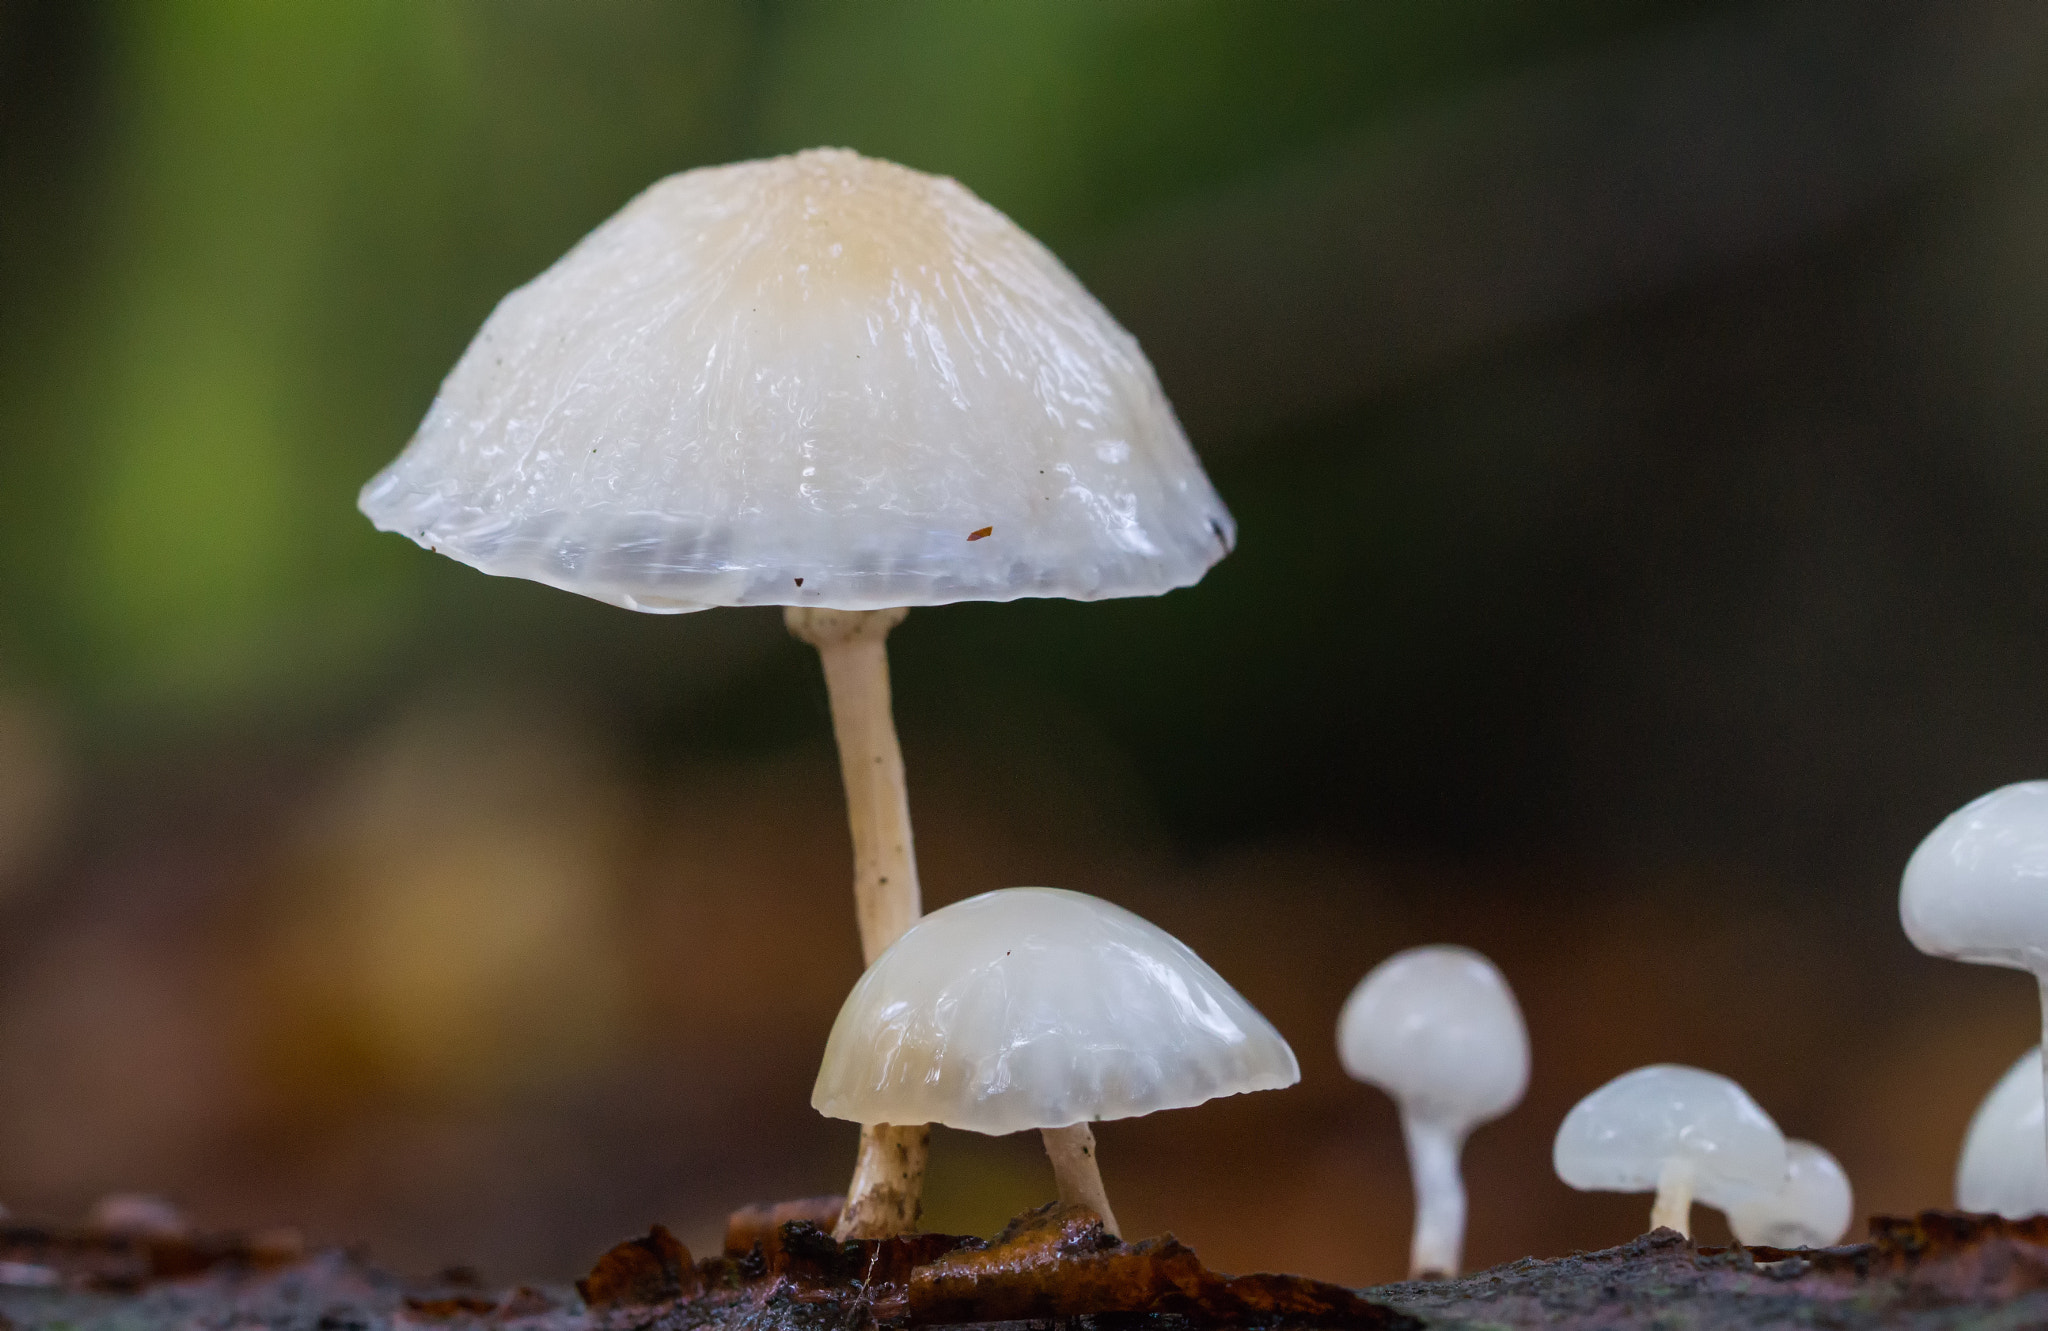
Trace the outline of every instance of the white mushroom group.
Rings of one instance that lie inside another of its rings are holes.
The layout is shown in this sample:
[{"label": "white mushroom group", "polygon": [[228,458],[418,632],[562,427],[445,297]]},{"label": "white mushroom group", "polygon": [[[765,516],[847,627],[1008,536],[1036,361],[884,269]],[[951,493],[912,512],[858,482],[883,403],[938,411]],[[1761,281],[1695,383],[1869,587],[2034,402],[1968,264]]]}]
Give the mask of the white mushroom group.
[{"label": "white mushroom group", "polygon": [[[823,657],[848,801],[863,959],[871,964],[921,911],[901,752],[893,724],[885,638],[910,606],[1041,596],[1091,599],[1160,593],[1196,582],[1234,543],[1235,524],[1209,484],[1138,345],[1043,246],[959,183],[835,148],[685,172],[655,183],[495,309],[447,379],[406,450],[362,489],[359,507],[378,526],[488,573],[528,578],[636,610],[667,613],[769,604]],[[925,1129],[867,1130],[839,1234],[883,1237],[915,1220]]]},{"label": "white mushroom group", "polygon": [[830,1032],[811,1101],[819,1113],[864,1123],[934,1123],[996,1136],[1035,1128],[1043,1134],[1062,1200],[1090,1207],[1113,1234],[1118,1229],[1101,1184],[1089,1123],[1197,1105],[1218,1096],[1290,1086],[1300,1078],[1294,1054],[1270,1024],[1184,944],[1129,911],[1085,894],[1047,888],[1018,888],[986,893],[926,915],[882,955],[850,992]]},{"label": "white mushroom group", "polygon": [[[1928,835],[1911,856],[1903,875],[1899,903],[1901,922],[1910,940],[1923,952],[1956,960],[2016,968],[2032,973],[2041,987],[2044,1021],[2048,1023],[2048,781],[2031,781],[2006,786],[1981,797],[1952,814]],[[2048,1151],[2048,1124],[2043,1124],[2043,1148]]]},{"label": "white mushroom group", "polygon": [[1501,1116],[1521,1100],[1529,1075],[1529,1046],[1522,1014],[1505,979],[1484,955],[1456,946],[1426,946],[1404,951],[1376,966],[1353,990],[1340,1015],[1337,1038],[1341,1062],[1351,1077],[1383,1088],[1399,1106],[1416,1199],[1416,1215],[1411,1246],[1410,1278],[1454,1275],[1459,1271],[1466,1220],[1466,1196],[1459,1165],[1464,1140],[1475,1127]]},{"label": "white mushroom group", "polygon": [[1777,1190],[1734,1201],[1726,1210],[1731,1232],[1743,1244],[1787,1249],[1825,1247],[1838,1243],[1848,1230],[1853,1216],[1853,1195],[1847,1175],[1832,1154],[1810,1142],[1790,1138],[1787,1142],[1787,1175]]},{"label": "white mushroom group", "polygon": [[1775,1123],[1736,1082],[1719,1075],[1680,1065],[1652,1065],[1626,1073],[1589,1094],[1568,1113],[1556,1135],[1553,1157],[1556,1173],[1567,1185],[1584,1190],[1656,1193],[1649,1224],[1690,1235],[1690,1210],[1695,1199],[1725,1211],[1747,1200],[1776,1193],[1789,1173],[1786,1143]]},{"label": "white mushroom group", "polygon": [[2048,1213],[2048,1124],[2044,1124],[2042,1055],[2038,1045],[2019,1058],[1986,1096],[1972,1118],[1958,1164],[1955,1187],[1957,1206],[1964,1211],[1999,1214],[2013,1220]]}]

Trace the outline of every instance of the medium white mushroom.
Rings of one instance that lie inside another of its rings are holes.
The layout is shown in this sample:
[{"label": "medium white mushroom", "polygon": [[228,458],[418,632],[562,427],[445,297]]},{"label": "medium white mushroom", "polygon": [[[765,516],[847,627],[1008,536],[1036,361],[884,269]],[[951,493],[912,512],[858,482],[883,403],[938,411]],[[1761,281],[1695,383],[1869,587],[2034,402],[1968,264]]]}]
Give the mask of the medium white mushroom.
[{"label": "medium white mushroom", "polygon": [[1853,1195],[1847,1175],[1833,1155],[1813,1143],[1791,1138],[1786,1142],[1787,1176],[1777,1191],[1734,1202],[1726,1211],[1733,1236],[1742,1244],[1786,1249],[1826,1247],[1838,1243],[1846,1233],[1853,1217]]},{"label": "medium white mushroom", "polygon": [[[1923,952],[1956,960],[2016,968],[2033,973],[2041,989],[2044,1029],[2048,1029],[2048,780],[2007,785],[1975,800],[1949,816],[1914,851],[1903,874],[1899,907],[1902,924],[1910,940]],[[2043,1148],[2048,1151],[2048,1124],[2043,1124]]]},{"label": "medium white mushroom", "polygon": [[1503,976],[1484,955],[1458,946],[1426,946],[1403,951],[1378,965],[1354,989],[1341,1011],[1337,1036],[1340,1059],[1349,1076],[1383,1088],[1399,1105],[1416,1198],[1416,1216],[1411,1247],[1411,1278],[1455,1275],[1460,1266],[1467,1208],[1459,1161],[1469,1132],[1515,1107],[1526,1089],[1529,1069],[1528,1037],[1521,1012]]},{"label": "medium white mushroom", "polygon": [[1695,1200],[1725,1210],[1757,1196],[1774,1194],[1788,1175],[1785,1139],[1771,1119],[1739,1085],[1726,1077],[1681,1065],[1651,1065],[1623,1074],[1586,1096],[1564,1118],[1554,1144],[1553,1163],[1560,1180],[1577,1189],[1656,1193],[1649,1224],[1690,1236],[1690,1209]]},{"label": "medium white mushroom", "polygon": [[[790,630],[822,653],[848,800],[863,958],[870,963],[919,915],[919,891],[900,749],[892,719],[885,638],[910,606],[1042,596],[1090,599],[1162,593],[1194,582],[1233,545],[1235,525],[1203,473],[1140,348],[1048,250],[960,184],[839,149],[691,170],[655,183],[496,309],[448,377],[408,448],[363,488],[359,505],[375,524],[488,573],[529,578],[636,610],[670,613],[737,605],[784,605]],[[867,1131],[840,1235],[886,1236],[915,1219],[922,1128]]]},{"label": "medium white mushroom", "polygon": [[1196,1105],[1220,1096],[1291,1086],[1300,1078],[1296,1058],[1272,1025],[1184,944],[1127,910],[1085,894],[1049,888],[1016,888],[987,893],[935,911],[913,926],[858,980],[830,1032],[811,1102],[821,1114],[865,1123],[925,1122],[993,1135],[1038,1129],[1054,1168],[1060,1200],[1093,1209],[1111,1234],[1119,1231],[1102,1186],[1089,1123]]},{"label": "medium white mushroom", "polygon": [[2042,1061],[2038,1045],[2016,1061],[1982,1102],[1972,1119],[1958,1164],[1956,1180],[1956,1205],[1966,1211],[1998,1214],[2013,1220],[2048,1213],[2048,1128],[2044,1128]]}]

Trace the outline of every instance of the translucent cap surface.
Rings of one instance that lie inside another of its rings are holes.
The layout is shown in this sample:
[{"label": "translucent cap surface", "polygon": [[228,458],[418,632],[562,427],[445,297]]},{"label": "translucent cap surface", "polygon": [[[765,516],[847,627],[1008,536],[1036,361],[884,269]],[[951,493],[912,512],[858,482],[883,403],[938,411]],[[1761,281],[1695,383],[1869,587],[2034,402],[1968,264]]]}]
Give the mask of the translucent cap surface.
[{"label": "translucent cap surface", "polygon": [[1045,595],[1082,599],[1153,594],[1193,583],[1234,543],[1235,525],[1208,482],[1137,344],[1042,245],[958,183],[843,150],[825,150],[690,171],[657,182],[495,310],[448,378],[408,448],[361,491],[360,506],[375,524],[489,573],[526,577],[638,610],[677,612],[718,605],[809,604],[848,610]]},{"label": "translucent cap surface", "polygon": [[850,993],[831,1031],[811,1102],[822,1114],[867,1123],[933,1123],[991,1134],[1142,1115],[1236,1093],[1287,1087],[1300,1079],[1295,1056],[1270,1024],[1185,945],[1131,912],[1084,894],[1048,888],[1016,888],[976,896],[925,916],[879,957]]},{"label": "translucent cap surface", "polygon": [[2017,1060],[1977,1109],[1967,1133],[1957,1171],[1956,1198],[1958,1207],[1967,1211],[1998,1214],[2014,1219],[2048,1213],[2048,1128],[2044,1128],[2042,1065],[2038,1046]]},{"label": "translucent cap surface", "polygon": [[1832,1246],[1844,1237],[1853,1219],[1853,1198],[1850,1183],[1838,1161],[1824,1149],[1812,1143],[1795,1139],[1787,1141],[1787,1176],[1777,1191],[1736,1203],[1726,1211],[1733,1235],[1743,1244],[1788,1248]]},{"label": "translucent cap surface", "polygon": [[1900,899],[1901,920],[1908,937],[1923,952],[1964,961],[2011,966],[2040,972],[2048,966],[2048,781],[2031,781],[2003,787],[1977,799],[1944,820],[1917,848],[1904,871]]},{"label": "translucent cap surface", "polygon": [[1758,1192],[1774,1192],[1787,1174],[1785,1139],[1771,1119],[1737,1083],[1723,1076],[1680,1065],[1653,1065],[1626,1073],[1591,1093],[1567,1114],[1554,1141],[1554,1165],[1560,1180],[1577,1189],[1631,1192],[1654,1191],[1666,1160],[1681,1159],[1694,1168],[1696,1198],[1721,1210]]},{"label": "translucent cap surface", "polygon": [[1352,1077],[1382,1087],[1410,1112],[1435,1121],[1471,1127],[1498,1117],[1519,1102],[1526,1087],[1529,1068],[1528,1038],[1521,1012],[1505,979],[1487,957],[1457,946],[1426,946],[1398,953],[1373,969],[1351,993],[1341,1012],[1337,1037],[1341,1063]]}]

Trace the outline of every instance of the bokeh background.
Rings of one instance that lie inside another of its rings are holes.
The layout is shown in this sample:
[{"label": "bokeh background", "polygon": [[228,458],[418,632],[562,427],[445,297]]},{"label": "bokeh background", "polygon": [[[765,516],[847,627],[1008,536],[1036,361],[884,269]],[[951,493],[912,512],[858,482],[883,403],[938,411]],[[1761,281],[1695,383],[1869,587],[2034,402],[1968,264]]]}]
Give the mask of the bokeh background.
[{"label": "bokeh background", "polygon": [[[1475,1263],[1617,1243],[1642,1228],[1646,1199],[1571,1193],[1549,1171],[1549,1134],[1575,1098],[1630,1066],[1672,1059],[1723,1070],[1848,1165],[1864,1213],[1942,1205],[1971,1108],[2040,1029],[2027,977],[1920,958],[1896,927],[1896,875],[1919,836],[1968,797],[2048,768],[2048,8],[2028,0],[1551,0],[900,0],[573,4],[518,0],[0,0],[0,1201],[62,1220],[111,1190],[162,1192],[214,1227],[292,1222],[414,1273],[465,1260],[496,1280],[577,1275],[609,1243],[662,1219],[703,1252],[733,1206],[841,1187],[854,1134],[806,1105],[823,1034],[858,966],[836,769],[817,661],[766,611],[649,618],[470,571],[368,527],[354,492],[402,443],[491,305],[656,177],[694,165],[835,143],[958,177],[1049,243],[1144,342],[1241,529],[1241,547],[1200,586],[1154,601],[959,606],[915,613],[895,637],[896,680],[928,903],[1025,882],[1098,892],[1182,935],[1272,1017],[1302,1055],[1301,1087],[1102,1128],[1105,1174],[1130,1231],[1174,1230],[1222,1269],[1290,1269],[1360,1283],[1402,1274],[1410,1205],[1393,1109],[1337,1069],[1330,1034],[1341,998],[1370,965],[1405,944],[1456,940],[1495,955],[1522,994],[1536,1049],[1528,1101],[1469,1146]],[[939,1134],[927,1222],[984,1234],[1051,1191],[1033,1142]]]}]

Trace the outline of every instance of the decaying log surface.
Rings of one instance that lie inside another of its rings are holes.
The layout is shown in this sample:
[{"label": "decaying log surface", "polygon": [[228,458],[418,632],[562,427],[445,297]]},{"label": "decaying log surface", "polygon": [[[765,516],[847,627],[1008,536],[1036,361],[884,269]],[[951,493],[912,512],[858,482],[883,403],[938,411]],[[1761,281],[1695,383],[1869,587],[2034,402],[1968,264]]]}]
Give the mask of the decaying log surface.
[{"label": "decaying log surface", "polygon": [[836,1243],[825,1229],[836,1197],[736,1214],[722,1255],[699,1262],[663,1228],[611,1249],[577,1287],[483,1291],[454,1272],[440,1282],[410,1285],[339,1251],[302,1255],[285,1234],[242,1239],[128,1236],[0,1225],[0,1331],[747,1331],[1038,1331],[1199,1331],[1204,1327],[1327,1328],[1331,1331],[1478,1331],[1482,1328],[1686,1328],[1691,1331],[1891,1327],[1923,1329],[2048,1327],[2048,1223],[1930,1212],[1910,1220],[1873,1220],[1870,1243],[1815,1251],[1696,1248],[1675,1233],[1660,1230],[1617,1248],[1552,1260],[1523,1260],[1452,1282],[1395,1284],[1358,1292],[1293,1276],[1219,1276],[1171,1237],[1126,1244],[1104,1234],[1090,1212],[1056,1205],[1023,1215],[993,1241],[936,1234]]},{"label": "decaying log surface", "polygon": [[1409,1312],[1433,1328],[1529,1327],[1574,1328],[1665,1327],[1697,1331],[1858,1330],[1869,1329],[2048,1328],[2048,1217],[2012,1222],[1993,1217],[1926,1211],[1913,1219],[1874,1218],[1869,1243],[1827,1249],[1790,1251],[1759,1247],[1699,1248],[1668,1228],[1655,1231],[1621,1247],[1546,1261],[1526,1259],[1455,1281],[1382,1286],[1362,1293]]}]

